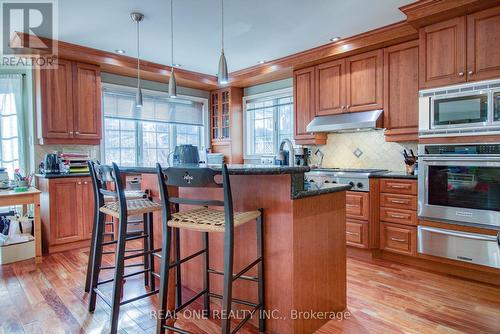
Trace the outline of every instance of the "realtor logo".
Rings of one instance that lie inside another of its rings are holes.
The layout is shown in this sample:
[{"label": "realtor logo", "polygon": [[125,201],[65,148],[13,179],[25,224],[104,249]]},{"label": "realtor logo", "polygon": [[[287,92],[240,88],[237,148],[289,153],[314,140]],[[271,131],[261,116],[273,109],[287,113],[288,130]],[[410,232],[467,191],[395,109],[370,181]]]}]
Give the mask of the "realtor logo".
[{"label": "realtor logo", "polygon": [[57,17],[57,0],[0,0],[1,34],[1,51],[2,60],[1,65],[6,66],[27,67],[54,68],[57,64],[57,41]]}]

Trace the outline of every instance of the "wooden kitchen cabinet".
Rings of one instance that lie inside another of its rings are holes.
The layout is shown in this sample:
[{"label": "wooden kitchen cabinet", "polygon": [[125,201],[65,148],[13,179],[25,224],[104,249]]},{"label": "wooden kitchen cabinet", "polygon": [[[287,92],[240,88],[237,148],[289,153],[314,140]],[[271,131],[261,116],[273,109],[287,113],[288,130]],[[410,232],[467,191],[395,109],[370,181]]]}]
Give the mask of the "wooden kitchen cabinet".
[{"label": "wooden kitchen cabinet", "polygon": [[363,220],[369,220],[369,192],[364,192],[348,191],[346,194],[346,216],[350,218],[358,219]]},{"label": "wooden kitchen cabinet", "polygon": [[417,235],[416,227],[400,225],[396,224],[384,223],[380,223],[380,248],[383,250],[397,253],[407,255],[416,255],[416,247]]},{"label": "wooden kitchen cabinet", "polygon": [[326,134],[320,133],[311,133],[307,132],[307,125],[311,122],[315,115],[315,67],[308,67],[294,72],[294,138],[296,144],[317,144],[319,145],[326,144]]},{"label": "wooden kitchen cabinet", "polygon": [[417,40],[389,47],[384,49],[384,119],[385,135],[386,141],[396,142],[397,141],[416,141],[418,138],[418,96],[419,84],[418,77],[419,55],[418,51],[419,43]]},{"label": "wooden kitchen cabinet", "polygon": [[35,71],[35,94],[38,118],[38,138],[40,144],[79,144],[98,145],[102,136],[101,131],[101,83],[99,66],[66,60],[59,59],[57,69]]},{"label": "wooden kitchen cabinet", "polygon": [[318,65],[315,69],[315,73],[316,87],[315,91],[316,115],[326,115],[342,113],[346,111],[345,74],[345,59],[341,59]]},{"label": "wooden kitchen cabinet", "polygon": [[41,201],[42,234],[43,240],[44,252],[51,253],[88,246],[91,236],[94,218],[94,204],[92,184],[90,177],[65,177],[50,179],[40,177],[38,180],[38,186],[42,192]]},{"label": "wooden kitchen cabinet", "polygon": [[383,53],[382,49],[360,54],[346,58],[346,108],[348,112],[353,112],[383,109]]},{"label": "wooden kitchen cabinet", "polygon": [[465,17],[458,17],[421,28],[419,32],[420,38],[420,47],[419,72],[420,88],[425,88],[462,83],[466,81],[466,46]]},{"label": "wooden kitchen cabinet", "polygon": [[361,248],[368,248],[369,239],[368,238],[369,234],[368,233],[368,227],[369,223],[367,221],[363,221],[350,218],[346,218],[346,241],[347,245],[356,247]]},{"label": "wooden kitchen cabinet", "polygon": [[455,18],[424,27],[420,29],[420,63],[419,68],[420,88],[427,88],[495,78],[500,77],[500,51],[498,45],[500,38],[500,8],[498,6],[465,16]]},{"label": "wooden kitchen cabinet", "polygon": [[242,105],[243,89],[235,87],[228,87],[210,92],[210,134],[212,150],[213,153],[224,153],[226,163],[243,163],[243,139],[242,130],[243,124]]},{"label": "wooden kitchen cabinet", "polygon": [[500,5],[493,8],[481,11],[467,16],[467,77],[468,81],[475,81],[496,78],[500,77]]}]

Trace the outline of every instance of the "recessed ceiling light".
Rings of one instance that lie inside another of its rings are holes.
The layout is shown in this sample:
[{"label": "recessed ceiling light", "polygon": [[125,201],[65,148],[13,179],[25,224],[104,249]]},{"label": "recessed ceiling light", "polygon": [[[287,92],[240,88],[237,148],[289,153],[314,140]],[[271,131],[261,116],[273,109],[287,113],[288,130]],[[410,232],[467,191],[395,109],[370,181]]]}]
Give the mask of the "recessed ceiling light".
[{"label": "recessed ceiling light", "polygon": [[263,60],[260,60],[259,59],[258,64],[263,64],[267,61]]},{"label": "recessed ceiling light", "polygon": [[335,42],[341,39],[341,37],[332,37],[334,38],[330,38],[330,40],[331,42]]},{"label": "recessed ceiling light", "polygon": [[126,52],[124,51],[126,50],[119,49],[115,50],[116,53],[121,54],[125,54]]},{"label": "recessed ceiling light", "polygon": [[182,66],[183,65],[177,63],[172,65],[175,67],[179,67],[178,68]]}]

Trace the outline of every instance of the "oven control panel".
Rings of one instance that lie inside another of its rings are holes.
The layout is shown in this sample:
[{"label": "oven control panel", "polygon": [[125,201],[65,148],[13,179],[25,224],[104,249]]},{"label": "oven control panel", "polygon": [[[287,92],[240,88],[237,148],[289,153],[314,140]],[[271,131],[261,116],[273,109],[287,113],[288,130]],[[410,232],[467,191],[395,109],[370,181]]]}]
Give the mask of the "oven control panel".
[{"label": "oven control panel", "polygon": [[448,145],[421,145],[421,149],[424,152],[419,152],[419,154],[432,155],[500,155],[500,144],[450,144]]}]

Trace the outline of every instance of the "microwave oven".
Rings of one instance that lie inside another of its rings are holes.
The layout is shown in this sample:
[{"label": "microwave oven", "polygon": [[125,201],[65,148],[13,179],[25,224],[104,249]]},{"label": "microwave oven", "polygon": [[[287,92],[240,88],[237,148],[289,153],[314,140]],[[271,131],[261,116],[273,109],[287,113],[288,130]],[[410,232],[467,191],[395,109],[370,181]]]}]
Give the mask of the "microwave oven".
[{"label": "microwave oven", "polygon": [[432,137],[461,136],[467,136],[493,134],[500,134],[500,80],[485,81],[425,90],[419,91],[419,138]]}]

